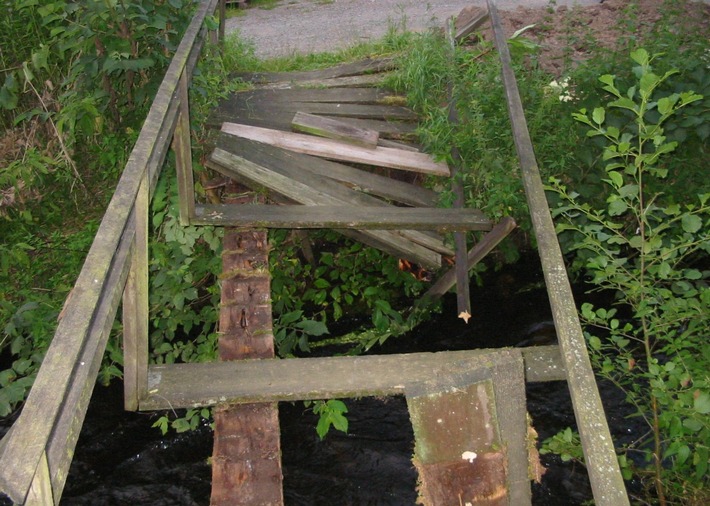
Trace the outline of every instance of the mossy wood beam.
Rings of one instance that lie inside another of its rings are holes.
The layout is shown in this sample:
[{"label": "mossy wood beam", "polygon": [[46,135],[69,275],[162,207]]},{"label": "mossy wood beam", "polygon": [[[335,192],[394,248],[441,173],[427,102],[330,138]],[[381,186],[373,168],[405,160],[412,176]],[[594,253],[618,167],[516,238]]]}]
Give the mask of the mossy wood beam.
[{"label": "mossy wood beam", "polygon": [[[51,487],[51,497],[43,493],[41,504],[59,503],[78,435],[95,382],[108,333],[114,321],[124,285],[135,230],[134,205],[141,185],[153,186],[162,166],[175,127],[175,92],[180,78],[185,72],[192,74],[191,62],[196,61],[206,34],[204,19],[215,11],[218,0],[209,0],[200,4],[171,62],[101,223],[75,285],[65,304],[63,315],[28,398],[0,457],[0,492],[17,504],[32,503],[31,490],[44,491]],[[41,481],[48,475],[52,484]]]},{"label": "mossy wood beam", "polygon": [[439,232],[447,232],[457,230],[491,230],[492,222],[477,209],[414,208],[398,207],[362,207],[343,205],[310,206],[294,205],[263,205],[255,204],[231,205],[199,205],[193,224],[258,228],[303,228],[308,229],[319,228],[390,229],[435,230]]},{"label": "mossy wood beam", "polygon": [[[441,379],[469,373],[477,368],[488,367],[496,363],[497,357],[512,353],[521,353],[524,359],[526,379],[533,381],[563,380],[565,375],[555,346],[548,347],[509,349],[344,357],[242,360],[231,362],[151,365],[149,369],[149,389],[146,397],[140,401],[140,410],[152,410],[209,406],[225,403],[241,403],[287,401],[404,394],[407,389],[436,377]],[[322,381],[327,374],[329,381]]]},{"label": "mossy wood beam", "polygon": [[628,498],[586,346],[566,269],[545,194],[527,125],[506,39],[494,0],[487,0],[496,45],[502,64],[502,76],[513,133],[527,199],[535,232],[545,280],[563,360],[568,374],[567,379],[580,435],[595,502],[599,506],[621,506],[630,504]]}]

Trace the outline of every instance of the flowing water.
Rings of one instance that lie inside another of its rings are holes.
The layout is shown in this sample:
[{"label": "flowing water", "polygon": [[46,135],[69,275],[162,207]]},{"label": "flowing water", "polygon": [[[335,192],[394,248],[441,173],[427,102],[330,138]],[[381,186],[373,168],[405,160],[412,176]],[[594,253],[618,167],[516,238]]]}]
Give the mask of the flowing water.
[{"label": "flowing water", "polygon": [[[350,428],[347,434],[332,431],[323,442],[315,433],[316,417],[300,403],[281,403],[280,408],[285,499],[287,505],[411,505],[416,501],[416,473],[412,465],[413,437],[404,397],[348,399]],[[121,385],[96,388],[63,496],[62,505],[209,505],[211,471],[208,461],[212,448],[211,430],[206,425],[191,433],[162,435],[150,426],[161,413],[127,413],[123,411]],[[508,346],[554,338],[549,306],[537,260],[533,259],[486,278],[485,288],[472,290],[473,317],[467,325],[455,317],[455,299],[445,299],[444,312],[409,335],[388,341],[377,353],[404,353]],[[592,497],[585,469],[578,464],[562,462],[555,456],[542,456],[548,469],[541,483],[533,485],[534,503],[547,506],[580,504]],[[528,408],[541,440],[575,423],[566,382],[528,385]],[[615,436],[630,439],[637,429],[626,420],[622,396],[608,385],[601,385],[602,393]]]}]

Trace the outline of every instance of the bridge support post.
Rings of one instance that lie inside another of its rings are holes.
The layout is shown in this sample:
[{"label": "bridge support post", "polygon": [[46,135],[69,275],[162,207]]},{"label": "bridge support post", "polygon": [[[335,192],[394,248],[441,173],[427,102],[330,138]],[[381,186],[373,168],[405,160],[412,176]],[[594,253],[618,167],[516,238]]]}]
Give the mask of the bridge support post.
[{"label": "bridge support post", "polygon": [[[214,412],[215,424],[212,464],[212,506],[243,505],[283,505],[280,436],[277,403],[259,403],[217,407]],[[222,293],[220,313],[220,330],[219,351],[221,360],[235,360],[249,358],[273,358],[274,352],[266,231],[238,231],[227,228],[224,239]]]}]

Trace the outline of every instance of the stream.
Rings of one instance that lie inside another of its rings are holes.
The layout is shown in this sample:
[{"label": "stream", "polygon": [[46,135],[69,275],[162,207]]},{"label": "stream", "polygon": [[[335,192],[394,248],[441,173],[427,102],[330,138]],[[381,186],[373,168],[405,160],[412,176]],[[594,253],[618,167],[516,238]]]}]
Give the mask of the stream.
[{"label": "stream", "polygon": [[[404,397],[347,399],[349,426],[348,434],[332,430],[323,442],[315,433],[316,417],[300,403],[280,403],[285,503],[290,505],[413,505],[416,500],[416,473],[411,462],[414,442]],[[163,436],[150,425],[163,413],[130,413],[122,411],[122,386],[119,382],[108,387],[96,386],[62,499],[62,505],[103,505],[200,506],[209,504],[211,472],[208,460],[212,450],[212,432],[205,424],[193,432]],[[486,275],[484,288],[472,288],[473,318],[466,324],[456,317],[455,296],[446,297],[442,313],[409,335],[387,341],[376,353],[380,354],[441,351],[512,346],[519,343],[555,339],[549,306],[537,257],[506,268],[505,272]],[[543,455],[542,460],[547,469],[540,484],[533,484],[533,505],[568,506],[580,505],[592,498],[586,470],[573,462],[563,463],[557,456]],[[528,408],[541,441],[567,427],[576,426],[566,382],[551,382],[527,385]],[[626,418],[628,411],[621,393],[609,385],[600,382],[600,388],[612,431],[617,440],[631,440],[640,429],[637,422]]]}]

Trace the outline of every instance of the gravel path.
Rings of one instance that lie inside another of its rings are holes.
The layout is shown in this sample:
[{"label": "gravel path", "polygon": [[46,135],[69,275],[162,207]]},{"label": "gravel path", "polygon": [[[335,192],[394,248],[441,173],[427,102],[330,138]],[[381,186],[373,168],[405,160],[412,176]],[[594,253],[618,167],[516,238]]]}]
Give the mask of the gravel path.
[{"label": "gravel path", "polygon": [[[466,6],[486,6],[486,0],[283,0],[278,6],[272,9],[249,8],[244,15],[227,20],[227,32],[239,32],[241,36],[255,44],[257,56],[263,58],[331,51],[383,36],[391,26],[402,26],[409,30],[419,31],[444,24],[445,20],[458,13]],[[549,5],[549,0],[498,0],[497,5],[502,10],[513,9],[518,6],[532,7]],[[600,0],[556,0],[557,5],[584,5],[597,4]]]}]

